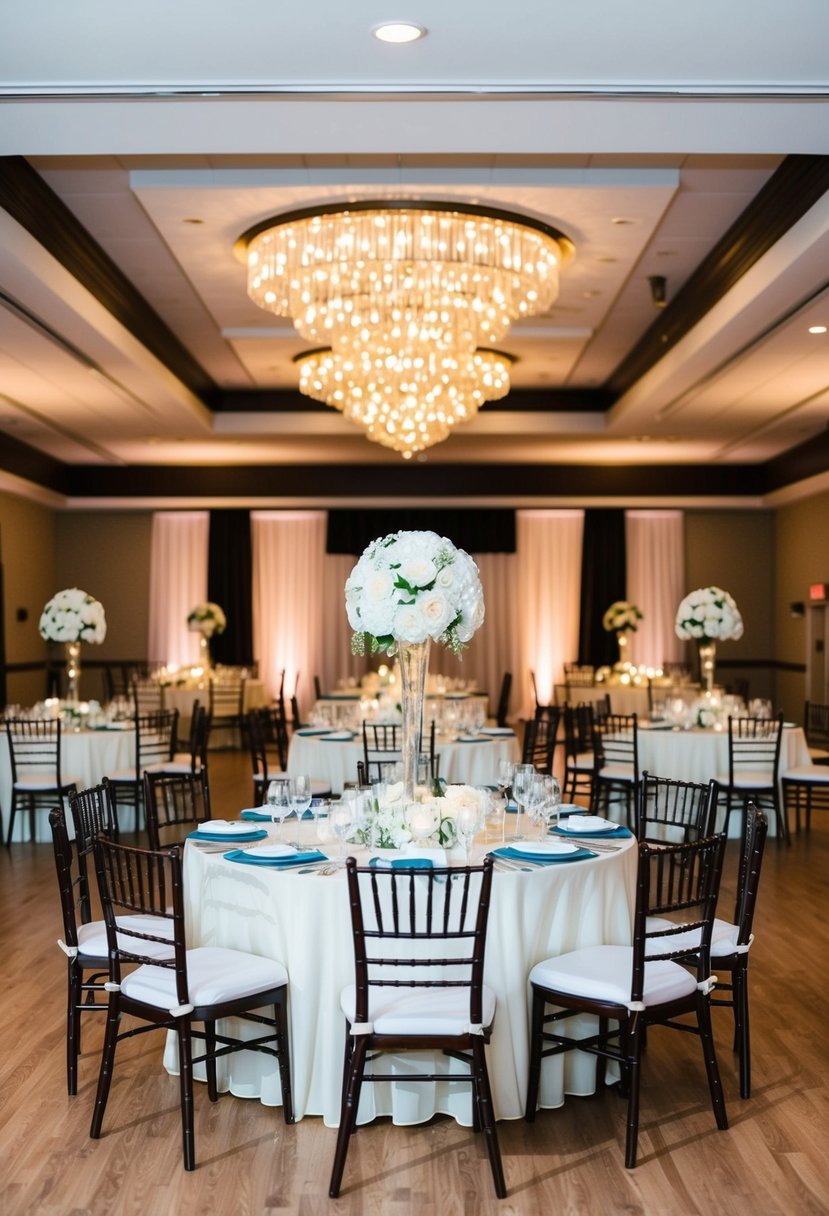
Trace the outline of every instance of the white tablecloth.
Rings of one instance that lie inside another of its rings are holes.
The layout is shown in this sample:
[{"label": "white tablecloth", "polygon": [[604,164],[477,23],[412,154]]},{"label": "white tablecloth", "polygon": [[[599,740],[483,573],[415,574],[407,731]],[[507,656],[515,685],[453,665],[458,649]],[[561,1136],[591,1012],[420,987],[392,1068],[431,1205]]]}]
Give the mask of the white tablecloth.
[{"label": "white tablecloth", "polygon": [[[718,774],[728,774],[728,730],[697,730],[649,729],[640,727],[638,734],[638,747],[640,771],[646,771],[655,776],[698,782],[707,782]],[[781,743],[780,774],[793,766],[811,763],[803,729],[799,727],[785,727]],[[730,833],[740,834],[740,817],[732,815]],[[718,827],[722,829],[725,811],[725,800],[721,798]]]},{"label": "white tablecloth", "polygon": [[[288,773],[292,776],[305,774],[328,781],[334,794],[340,794],[347,783],[355,783],[357,776],[357,761],[364,759],[362,736],[357,736],[351,741],[326,740],[325,736],[294,733],[290,741],[288,757]],[[440,754],[440,776],[450,783],[461,783],[473,785],[489,785],[497,783],[498,761],[503,758],[516,762],[520,761],[520,751],[515,734],[490,737],[480,742],[458,742],[456,738],[437,738],[435,751]]]},{"label": "white tablecloth", "polygon": [[[233,947],[282,961],[288,971],[294,1106],[297,1117],[319,1114],[330,1127],[339,1121],[345,1021],[339,1007],[339,991],[353,980],[353,952],[345,875],[304,875],[233,863],[190,844],[186,845],[184,882],[189,944]],[[530,872],[495,872],[486,951],[485,980],[497,993],[497,1013],[488,1059],[497,1118],[523,1117],[528,1059],[528,974],[535,962],[592,943],[630,943],[637,854],[632,837],[619,852],[602,852],[593,860],[557,864]],[[470,1086],[445,1083],[405,1085],[405,1056],[396,1067],[402,1081],[365,1086],[360,1109],[360,1122],[389,1113],[399,1125],[426,1121],[439,1111],[470,1125]],[[276,1062],[260,1055],[240,1053],[218,1062],[220,1087],[242,1097],[257,1097],[268,1106],[282,1103]],[[577,1052],[543,1063],[541,1105],[560,1106],[566,1093],[587,1094],[595,1088],[595,1061]],[[173,1035],[169,1037],[164,1062],[172,1072],[178,1067]],[[435,1071],[463,1071],[458,1063],[435,1057]]]},{"label": "white tablecloth", "polygon": [[[178,709],[181,721],[180,726],[180,734],[186,734],[187,726],[197,699],[205,709],[209,704],[209,688],[205,687],[184,687],[164,686],[164,704],[167,709]],[[264,684],[261,680],[250,679],[245,681],[243,704],[245,712],[266,705],[267,699]]]},{"label": "white tablecloth", "polygon": [[[103,730],[75,732],[67,729],[61,731],[62,778],[66,782],[74,778],[81,789],[97,784],[107,775],[135,764],[134,727],[130,722],[126,730]],[[0,740],[0,798],[6,829],[11,808],[11,792],[12,780],[7,736]],[[29,839],[29,812],[18,809],[12,838],[16,841]],[[48,809],[37,810],[36,827],[36,840],[51,841],[51,835],[48,822]]]}]

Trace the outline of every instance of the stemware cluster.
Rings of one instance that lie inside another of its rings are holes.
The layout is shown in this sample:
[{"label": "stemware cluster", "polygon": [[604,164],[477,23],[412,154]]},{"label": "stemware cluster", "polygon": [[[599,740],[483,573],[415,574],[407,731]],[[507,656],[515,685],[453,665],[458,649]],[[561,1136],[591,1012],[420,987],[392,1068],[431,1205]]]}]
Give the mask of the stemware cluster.
[{"label": "stemware cluster", "polygon": [[538,839],[543,840],[557,819],[561,800],[561,789],[559,781],[554,775],[541,773],[531,764],[515,764],[503,759],[499,762],[498,777],[498,788],[505,801],[505,810],[512,799],[516,807],[514,828],[510,838],[514,840],[524,840],[523,815],[535,827]]}]

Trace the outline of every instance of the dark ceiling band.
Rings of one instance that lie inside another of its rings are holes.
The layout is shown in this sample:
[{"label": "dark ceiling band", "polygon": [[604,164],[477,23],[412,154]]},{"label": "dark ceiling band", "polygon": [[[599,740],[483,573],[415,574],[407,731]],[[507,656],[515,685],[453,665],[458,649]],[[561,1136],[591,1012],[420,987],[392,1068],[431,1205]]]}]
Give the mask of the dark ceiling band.
[{"label": "dark ceiling band", "polygon": [[329,510],[328,515],[327,552],[331,554],[346,554],[358,556],[372,540],[402,530],[428,530],[450,538],[456,546],[470,553],[499,552],[515,552],[515,512],[511,510],[488,510],[413,508],[380,510]]}]

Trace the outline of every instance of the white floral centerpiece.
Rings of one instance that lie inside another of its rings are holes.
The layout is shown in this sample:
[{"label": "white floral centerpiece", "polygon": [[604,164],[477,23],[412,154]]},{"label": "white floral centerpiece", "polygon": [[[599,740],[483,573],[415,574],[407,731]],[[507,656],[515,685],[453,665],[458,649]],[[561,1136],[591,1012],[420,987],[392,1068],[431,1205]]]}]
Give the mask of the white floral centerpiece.
[{"label": "white floral centerpiece", "polygon": [[447,646],[458,655],[484,621],[484,599],[477,565],[465,551],[457,548],[449,540],[429,531],[403,531],[375,540],[364,551],[345,583],[346,612],[353,632],[352,650],[356,655],[384,651],[390,655],[398,653],[401,641],[419,643],[431,640]]},{"label": "white floral centerpiece", "polygon": [[705,639],[718,641],[739,639],[743,633],[743,621],[733,597],[727,592],[715,586],[698,589],[688,594],[681,602],[676,612],[675,631],[678,637],[685,640],[696,640]]},{"label": "white floral centerpiece", "polygon": [[106,635],[106,620],[102,604],[84,591],[77,588],[69,588],[56,593],[45,605],[39,621],[39,633],[44,640],[64,643],[87,642],[100,645],[104,640]]},{"label": "white floral centerpiece", "polygon": [[[356,835],[362,844],[381,849],[402,849],[412,841],[413,834],[406,821],[406,801],[403,782],[397,782],[386,786],[379,798],[372,798],[370,809]],[[431,797],[425,789],[419,791],[433,809],[434,829],[429,837],[421,839],[422,843],[446,847],[453,845],[457,840],[456,817],[463,806],[474,806],[482,816],[490,797],[488,791],[465,785],[450,785],[441,796]]]},{"label": "white floral centerpiece", "polygon": [[620,599],[611,604],[605,612],[602,621],[603,629],[608,632],[637,631],[638,627],[638,622],[644,619],[643,614],[635,604]]},{"label": "white floral centerpiece", "polygon": [[197,605],[192,609],[187,618],[188,631],[193,632],[198,632],[204,637],[209,639],[215,634],[221,634],[226,628],[226,617],[222,608],[216,603],[208,601]]}]

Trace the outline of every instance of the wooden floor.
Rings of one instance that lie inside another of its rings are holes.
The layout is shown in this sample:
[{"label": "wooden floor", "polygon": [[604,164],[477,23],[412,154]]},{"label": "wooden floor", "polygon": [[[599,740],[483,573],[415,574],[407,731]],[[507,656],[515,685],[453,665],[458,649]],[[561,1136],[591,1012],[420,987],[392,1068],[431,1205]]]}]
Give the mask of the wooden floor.
[{"label": "wooden floor", "polygon": [[[697,1040],[663,1030],[651,1033],[643,1074],[639,1167],[623,1169],[624,1105],[613,1090],[541,1114],[533,1127],[516,1120],[499,1126],[509,1197],[497,1202],[480,1138],[443,1117],[424,1127],[399,1128],[384,1120],[360,1130],[352,1142],[341,1199],[329,1202],[326,1189],[336,1133],[314,1117],[286,1129],[279,1111],[226,1095],[212,1107],[202,1086],[196,1089],[197,1171],[187,1174],[181,1166],[177,1081],[161,1068],[161,1038],[151,1035],[121,1044],[102,1140],[88,1139],[101,1035],[97,1026],[86,1030],[77,1097],[65,1095],[65,968],[56,941],[60,933],[57,893],[50,846],[26,844],[0,851],[0,934],[6,995],[0,1032],[0,1214],[209,1216],[269,1213],[469,1214],[482,1213],[651,1213],[663,1216],[726,1213],[730,1216],[829,1212],[829,1174],[826,1129],[829,1124],[829,1035],[827,969],[829,962],[829,817],[786,849],[769,842],[751,960],[754,1087],[752,1099],[741,1102],[731,1047],[729,1010],[715,1010],[719,1054],[731,1127],[723,1133],[714,1128]],[[216,815],[231,815],[249,800],[246,761],[227,752],[210,758]],[[723,904],[730,914],[735,857],[729,852],[729,886]]]}]

